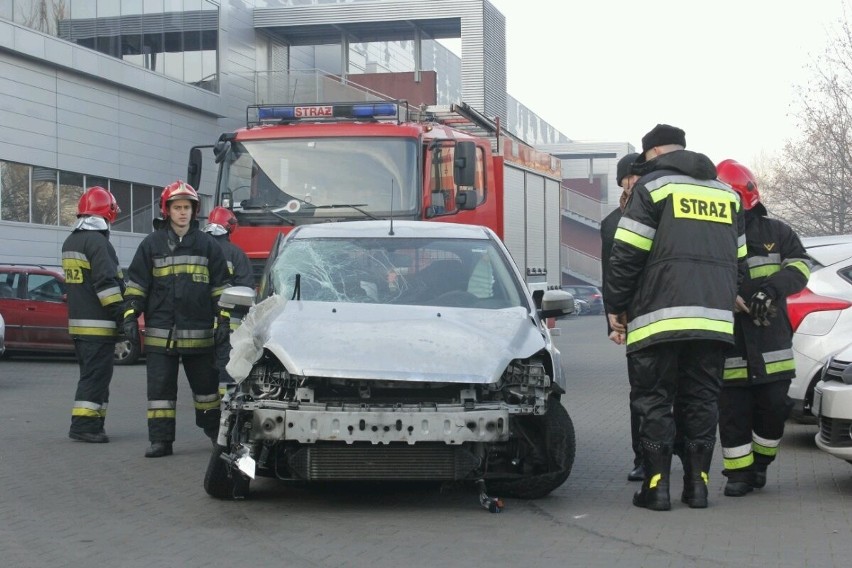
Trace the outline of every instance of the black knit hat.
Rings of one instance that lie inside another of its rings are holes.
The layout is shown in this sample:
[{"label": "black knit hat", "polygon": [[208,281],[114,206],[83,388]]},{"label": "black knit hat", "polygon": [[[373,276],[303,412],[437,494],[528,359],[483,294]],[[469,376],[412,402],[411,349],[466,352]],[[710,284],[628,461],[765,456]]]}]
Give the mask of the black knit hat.
[{"label": "black knit hat", "polygon": [[617,164],[617,185],[621,186],[621,183],[624,177],[630,175],[631,171],[631,167],[635,161],[639,158],[640,154],[636,153],[629,153],[622,157]]},{"label": "black knit hat", "polygon": [[652,148],[672,144],[686,147],[685,132],[679,128],[665,124],[658,124],[642,138],[642,150],[643,154]]}]

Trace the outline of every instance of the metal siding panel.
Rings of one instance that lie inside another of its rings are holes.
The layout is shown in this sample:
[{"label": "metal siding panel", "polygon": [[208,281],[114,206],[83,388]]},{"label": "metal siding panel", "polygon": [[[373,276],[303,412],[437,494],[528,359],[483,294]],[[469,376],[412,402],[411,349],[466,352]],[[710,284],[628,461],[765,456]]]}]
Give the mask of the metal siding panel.
[{"label": "metal siding panel", "polygon": [[503,241],[526,280],[526,269],[528,265],[526,254],[525,187],[524,172],[507,164],[504,167],[504,236]]},{"label": "metal siding panel", "polygon": [[559,181],[551,179],[545,179],[545,242],[547,267],[547,281],[550,286],[561,286],[561,222],[560,197],[561,185]]},{"label": "metal siding panel", "polygon": [[526,208],[527,228],[526,236],[527,244],[527,262],[529,267],[535,269],[544,269],[546,265],[545,252],[544,252],[546,240],[545,229],[544,192],[545,186],[543,177],[526,170],[525,175],[527,204]]}]

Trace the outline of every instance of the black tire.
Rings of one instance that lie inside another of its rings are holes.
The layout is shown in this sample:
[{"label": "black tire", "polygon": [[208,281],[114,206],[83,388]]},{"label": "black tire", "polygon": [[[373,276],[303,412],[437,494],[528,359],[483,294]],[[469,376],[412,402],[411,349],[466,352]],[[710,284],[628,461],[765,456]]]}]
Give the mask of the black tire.
[{"label": "black tire", "polygon": [[139,344],[134,343],[127,339],[120,339],[115,343],[114,360],[114,365],[131,365],[137,362],[141,354],[141,349]]},{"label": "black tire", "polygon": [[232,467],[220,457],[224,449],[220,446],[216,446],[211,455],[205,476],[204,483],[205,490],[210,496],[221,499],[242,499],[248,497],[250,481],[239,472],[231,471]]},{"label": "black tire", "polygon": [[509,481],[494,481],[487,484],[489,493],[496,496],[526,499],[537,499],[547,495],[560,486],[569,478],[574,461],[576,448],[575,433],[573,423],[567,411],[558,399],[552,397],[548,402],[548,407],[544,416],[539,418],[543,423],[539,431],[544,438],[543,442],[547,450],[547,472]]}]

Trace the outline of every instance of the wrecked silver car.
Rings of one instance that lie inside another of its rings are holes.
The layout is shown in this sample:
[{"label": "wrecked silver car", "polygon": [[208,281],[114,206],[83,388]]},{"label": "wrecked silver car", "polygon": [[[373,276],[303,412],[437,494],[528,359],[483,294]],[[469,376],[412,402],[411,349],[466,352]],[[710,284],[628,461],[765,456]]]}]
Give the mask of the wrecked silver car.
[{"label": "wrecked silver car", "polygon": [[[480,484],[481,498],[492,510],[500,505],[484,492],[512,497],[538,498],[560,486],[570,474],[575,452],[574,426],[560,399],[565,387],[558,351],[554,347],[544,318],[562,316],[574,309],[571,294],[550,289],[533,299],[507,250],[493,232],[485,227],[414,221],[361,221],[301,226],[278,238],[254,304],[231,339],[232,350],[228,370],[237,383],[225,396],[218,442],[205,477],[205,491],[218,498],[244,497],[256,475],[291,481],[371,480],[470,480]],[[253,290],[232,288],[223,295],[223,302],[238,307],[252,303]]]}]

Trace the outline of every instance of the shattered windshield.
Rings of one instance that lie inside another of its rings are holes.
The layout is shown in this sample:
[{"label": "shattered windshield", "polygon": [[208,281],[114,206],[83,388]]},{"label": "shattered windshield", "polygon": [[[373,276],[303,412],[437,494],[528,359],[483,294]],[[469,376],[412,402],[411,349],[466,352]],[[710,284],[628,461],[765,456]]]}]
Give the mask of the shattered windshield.
[{"label": "shattered windshield", "polygon": [[471,239],[339,238],[295,239],[286,242],[274,262],[270,275],[273,292],[291,298],[310,301],[416,305],[500,309],[524,305],[524,298],[515,274],[498,247],[492,241]]},{"label": "shattered windshield", "polygon": [[291,220],[306,216],[319,217],[387,217],[392,213],[397,217],[415,213],[418,205],[417,146],[414,140],[400,138],[351,137],[248,141],[236,144],[223,169],[222,190],[232,193],[233,209],[238,216],[274,210]]}]

